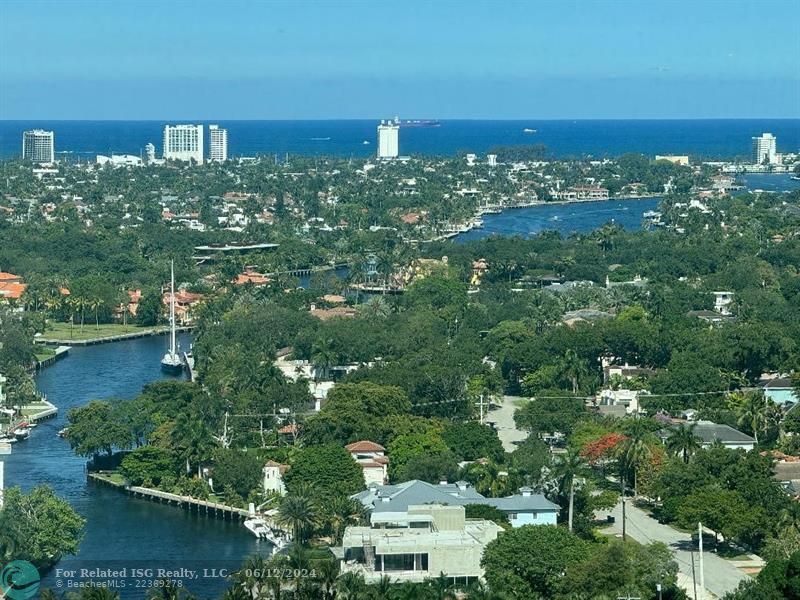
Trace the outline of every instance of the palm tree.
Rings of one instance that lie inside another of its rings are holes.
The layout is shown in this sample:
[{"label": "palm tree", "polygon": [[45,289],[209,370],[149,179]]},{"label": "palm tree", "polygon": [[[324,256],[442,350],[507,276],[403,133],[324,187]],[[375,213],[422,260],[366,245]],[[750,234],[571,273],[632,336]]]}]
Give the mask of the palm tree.
[{"label": "palm tree", "polygon": [[313,346],[311,360],[315,368],[315,379],[319,380],[321,378],[327,377],[330,368],[335,365],[338,359],[337,355],[332,346],[332,340],[318,340]]},{"label": "palm tree", "polygon": [[758,445],[758,433],[766,430],[768,425],[768,400],[759,393],[731,393],[727,402],[737,417],[737,424],[752,432],[756,442]]},{"label": "palm tree", "polygon": [[586,361],[580,358],[578,354],[574,350],[570,348],[565,353],[559,365],[561,376],[569,380],[571,384],[573,394],[577,394],[579,390],[579,383],[589,374],[589,370]]},{"label": "palm tree", "polygon": [[361,306],[361,312],[369,317],[373,319],[381,319],[386,317],[390,314],[391,309],[384,296],[374,296]]},{"label": "palm tree", "polygon": [[334,592],[336,581],[340,574],[340,570],[339,561],[335,559],[322,561],[317,567],[318,574],[325,600],[334,597]]},{"label": "palm tree", "polygon": [[628,427],[626,433],[627,438],[622,442],[621,463],[624,472],[628,472],[633,471],[634,483],[634,497],[638,496],[638,479],[637,474],[639,465],[649,458],[652,454],[651,444],[654,442],[653,436],[646,422],[637,418]]},{"label": "palm tree", "polygon": [[336,583],[336,600],[361,600],[363,594],[366,589],[366,584],[363,576],[352,572],[348,572],[339,576]]},{"label": "palm tree", "polygon": [[103,300],[99,298],[93,298],[88,301],[88,305],[90,309],[94,310],[96,321],[96,329],[99,330],[99,308],[105,304]]},{"label": "palm tree", "polygon": [[197,466],[197,476],[201,476],[202,463],[209,459],[213,450],[216,445],[211,432],[203,422],[194,416],[183,413],[176,419],[172,434],[172,441],[179,450],[179,454],[186,465],[186,472],[189,473],[193,464]]},{"label": "palm tree", "polygon": [[586,466],[584,459],[575,449],[570,448],[561,458],[556,464],[554,470],[555,475],[560,481],[560,488],[563,493],[569,493],[568,518],[568,527],[569,531],[573,531],[574,500],[575,480],[585,472]]},{"label": "palm tree", "polygon": [[695,434],[696,422],[689,425],[682,425],[672,430],[666,442],[667,449],[673,454],[682,456],[683,462],[688,463],[690,456],[702,447],[699,439]]},{"label": "palm tree", "polygon": [[345,496],[336,496],[327,502],[325,508],[325,519],[331,530],[332,534],[332,544],[336,545],[340,544],[346,527],[349,525],[356,525],[364,519],[365,513],[363,505],[358,501]]},{"label": "palm tree", "polygon": [[370,585],[368,597],[375,600],[383,600],[388,598],[393,587],[393,582],[391,577],[384,574],[377,582]]},{"label": "palm tree", "polygon": [[303,494],[290,494],[282,498],[278,507],[277,523],[281,526],[291,529],[293,540],[299,544],[305,543],[314,529],[319,523],[319,511],[317,505],[309,495]]}]

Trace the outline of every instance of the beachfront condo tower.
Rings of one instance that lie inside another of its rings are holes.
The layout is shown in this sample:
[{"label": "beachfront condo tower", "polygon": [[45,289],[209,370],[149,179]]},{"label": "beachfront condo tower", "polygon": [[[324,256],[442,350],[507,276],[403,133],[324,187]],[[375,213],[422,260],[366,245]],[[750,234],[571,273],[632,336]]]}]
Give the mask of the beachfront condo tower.
[{"label": "beachfront condo tower", "polygon": [[776,152],[776,138],[770,133],[764,133],[760,136],[752,138],[753,160],[755,164],[775,164],[779,161]]},{"label": "beachfront condo tower", "polygon": [[209,160],[212,161],[223,162],[227,160],[227,145],[228,147],[227,129],[221,128],[217,125],[209,125]]},{"label": "beachfront condo tower", "polygon": [[398,157],[399,151],[399,125],[390,121],[381,121],[377,128],[378,138],[378,151],[377,158],[382,159],[393,159]]},{"label": "beachfront condo tower", "polygon": [[168,125],[164,128],[163,151],[163,156],[164,160],[194,161],[199,164],[203,162],[203,125]]},{"label": "beachfront condo tower", "polygon": [[54,132],[37,129],[24,132],[22,142],[22,158],[37,163],[54,163]]}]

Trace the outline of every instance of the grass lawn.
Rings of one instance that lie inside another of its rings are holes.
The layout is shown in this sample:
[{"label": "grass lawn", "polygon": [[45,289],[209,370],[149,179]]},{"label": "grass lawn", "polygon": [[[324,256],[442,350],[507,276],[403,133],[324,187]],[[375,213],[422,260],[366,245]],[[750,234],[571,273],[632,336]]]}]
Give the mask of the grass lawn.
[{"label": "grass lawn", "polygon": [[55,350],[50,348],[42,347],[38,347],[34,355],[37,361],[41,362],[50,358],[55,355]]},{"label": "grass lawn", "polygon": [[98,328],[94,323],[85,322],[83,328],[82,332],[79,324],[72,325],[69,323],[53,322],[49,322],[46,330],[43,334],[40,339],[49,340],[80,340],[109,337],[128,333],[145,332],[163,329],[163,326],[141,326],[133,324],[124,325],[120,324],[100,324]]},{"label": "grass lawn", "polygon": [[120,486],[124,486],[126,482],[123,476],[117,472],[104,472],[100,473],[95,473],[96,476],[110,482],[115,485]]}]

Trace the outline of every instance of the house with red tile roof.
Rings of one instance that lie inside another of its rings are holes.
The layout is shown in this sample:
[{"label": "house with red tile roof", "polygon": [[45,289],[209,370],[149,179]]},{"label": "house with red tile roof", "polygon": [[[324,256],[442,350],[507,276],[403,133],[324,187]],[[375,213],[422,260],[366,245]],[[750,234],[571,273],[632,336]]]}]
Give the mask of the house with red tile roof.
[{"label": "house with red tile roof", "polygon": [[372,484],[383,485],[388,481],[388,468],[389,458],[385,455],[386,449],[379,444],[368,440],[361,440],[345,446],[346,450],[350,453],[354,460],[362,467],[366,487]]},{"label": "house with red tile roof", "polygon": [[0,272],[0,301],[19,301],[26,290],[27,286],[23,281],[21,276],[8,272]]}]

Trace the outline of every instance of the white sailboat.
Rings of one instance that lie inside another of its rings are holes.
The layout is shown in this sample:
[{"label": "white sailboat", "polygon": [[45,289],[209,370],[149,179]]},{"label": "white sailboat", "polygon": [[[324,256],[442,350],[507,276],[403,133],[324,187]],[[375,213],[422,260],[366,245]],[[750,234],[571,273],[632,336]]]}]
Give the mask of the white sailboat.
[{"label": "white sailboat", "polygon": [[174,261],[171,261],[171,268],[170,306],[170,348],[161,360],[161,367],[164,372],[175,374],[181,373],[183,369],[183,364],[179,354],[176,342],[175,302],[174,281]]}]

